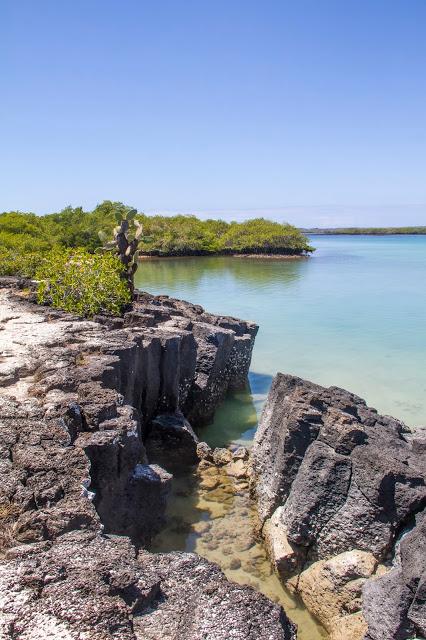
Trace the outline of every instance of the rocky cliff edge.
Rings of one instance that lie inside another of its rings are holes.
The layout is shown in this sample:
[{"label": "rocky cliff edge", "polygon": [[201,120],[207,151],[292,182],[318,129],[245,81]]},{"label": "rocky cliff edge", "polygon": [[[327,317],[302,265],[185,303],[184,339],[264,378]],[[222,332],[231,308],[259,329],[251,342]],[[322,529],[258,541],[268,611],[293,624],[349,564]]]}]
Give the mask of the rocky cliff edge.
[{"label": "rocky cliff edge", "polygon": [[251,323],[206,313],[201,307],[170,298],[140,294],[131,311],[122,318],[98,317],[88,321],[30,303],[11,280],[0,289],[0,460],[2,479],[0,490],[0,638],[13,640],[64,639],[68,640],[141,639],[187,640],[264,639],[292,640],[296,634],[281,608],[251,589],[229,583],[217,567],[193,554],[174,553],[158,555],[142,550],[161,526],[172,476],[159,466],[149,462],[149,438],[187,454],[187,438],[192,428],[209,421],[227,391],[245,384],[257,327]]}]

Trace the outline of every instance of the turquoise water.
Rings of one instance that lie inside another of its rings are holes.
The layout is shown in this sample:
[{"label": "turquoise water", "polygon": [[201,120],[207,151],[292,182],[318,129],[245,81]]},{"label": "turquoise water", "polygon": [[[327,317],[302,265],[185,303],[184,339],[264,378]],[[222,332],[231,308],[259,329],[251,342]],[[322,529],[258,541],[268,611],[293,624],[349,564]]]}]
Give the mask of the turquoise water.
[{"label": "turquoise water", "polygon": [[[295,374],[325,385],[337,385],[358,394],[382,412],[396,416],[411,425],[426,424],[426,236],[369,237],[365,236],[311,236],[312,243],[317,249],[313,257],[297,261],[223,257],[169,259],[143,262],[137,273],[137,286],[154,293],[165,293],[201,304],[209,311],[255,320],[260,326],[252,361],[251,385],[255,403],[259,406],[266,393],[273,375],[278,371]],[[247,401],[234,400],[234,412],[237,416],[239,404],[248,414]],[[229,430],[235,433],[240,427],[226,417]],[[226,436],[226,423],[220,429],[217,440]],[[247,428],[254,428],[253,419],[248,418]]]}]

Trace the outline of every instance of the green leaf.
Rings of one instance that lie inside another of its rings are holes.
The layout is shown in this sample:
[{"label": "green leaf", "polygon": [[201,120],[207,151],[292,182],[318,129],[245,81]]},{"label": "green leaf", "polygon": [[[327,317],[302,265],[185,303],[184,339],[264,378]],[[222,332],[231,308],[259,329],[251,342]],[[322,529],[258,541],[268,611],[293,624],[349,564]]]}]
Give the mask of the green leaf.
[{"label": "green leaf", "polygon": [[137,214],[137,209],[131,209],[127,212],[126,216],[127,220],[131,221],[132,220],[134,219]]}]

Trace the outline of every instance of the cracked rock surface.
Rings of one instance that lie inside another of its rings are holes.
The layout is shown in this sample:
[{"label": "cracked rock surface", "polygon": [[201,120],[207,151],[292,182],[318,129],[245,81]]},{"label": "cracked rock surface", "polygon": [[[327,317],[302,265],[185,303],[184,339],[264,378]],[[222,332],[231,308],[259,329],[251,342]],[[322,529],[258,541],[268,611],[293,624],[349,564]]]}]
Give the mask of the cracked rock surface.
[{"label": "cracked rock surface", "polygon": [[356,395],[335,387],[325,388],[294,376],[278,374],[273,382],[254,442],[251,464],[251,485],[259,516],[261,529],[273,561],[283,581],[300,593],[306,604],[321,620],[333,639],[403,640],[416,634],[425,634],[425,520],[421,515],[426,506],[426,435],[424,430],[412,431],[397,419],[380,415]]},{"label": "cracked rock surface", "polygon": [[94,533],[79,531],[63,535],[53,544],[47,542],[17,547],[10,551],[8,562],[0,566],[0,587],[2,595],[2,614],[0,625],[0,638],[72,640],[103,640],[108,637],[123,640],[195,640],[207,638],[217,640],[290,640],[294,638],[293,630],[279,607],[253,590],[229,582],[217,566],[195,555],[177,552],[157,555],[142,551],[138,556],[127,537],[101,537]]}]

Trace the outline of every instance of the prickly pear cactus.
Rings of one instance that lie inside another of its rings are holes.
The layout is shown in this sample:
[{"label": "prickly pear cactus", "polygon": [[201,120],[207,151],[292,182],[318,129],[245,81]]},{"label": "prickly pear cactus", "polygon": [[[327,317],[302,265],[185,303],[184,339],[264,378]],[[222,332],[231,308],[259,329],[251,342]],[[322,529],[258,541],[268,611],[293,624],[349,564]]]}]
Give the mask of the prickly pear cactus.
[{"label": "prickly pear cactus", "polygon": [[[114,239],[105,243],[103,249],[109,251],[114,251],[118,256],[125,268],[124,272],[131,295],[134,296],[134,277],[138,264],[138,247],[142,234],[143,229],[141,224],[136,218],[137,210],[130,208],[123,210],[117,208],[114,215],[116,219],[117,225],[113,230]],[[107,236],[103,232],[99,232],[100,239],[105,242]]]}]

